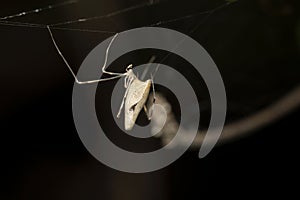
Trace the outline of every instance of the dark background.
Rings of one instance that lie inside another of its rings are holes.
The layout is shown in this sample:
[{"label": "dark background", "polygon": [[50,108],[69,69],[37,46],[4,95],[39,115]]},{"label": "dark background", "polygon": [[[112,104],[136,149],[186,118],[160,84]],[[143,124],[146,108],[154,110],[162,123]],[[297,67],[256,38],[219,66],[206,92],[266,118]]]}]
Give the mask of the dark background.
[{"label": "dark background", "polygon": [[[130,174],[117,171],[105,166],[91,156],[80,141],[74,125],[71,105],[74,80],[55,51],[45,28],[34,28],[0,25],[0,50],[1,54],[0,93],[1,144],[2,150],[2,188],[1,199],[165,199],[228,197],[273,197],[281,195],[286,198],[298,192],[298,143],[300,109],[294,110],[278,121],[253,133],[249,136],[218,146],[204,159],[198,159],[197,151],[189,151],[171,165],[159,171],[143,174]],[[228,98],[228,122],[247,116],[274,102],[299,84],[299,55],[300,39],[299,0],[240,0],[215,12],[208,18],[203,15],[161,25],[185,33],[197,40],[209,53],[216,63],[223,77]],[[224,1],[207,0],[183,1],[163,1],[156,5],[142,8],[112,17],[94,21],[66,26],[72,28],[106,30],[116,32],[194,13],[213,9],[224,4]],[[54,23],[85,17],[107,14],[143,2],[135,0],[127,1],[105,1],[87,0],[71,6],[13,19],[15,21],[45,24]],[[76,71],[86,55],[97,45],[111,34],[92,33],[71,31],[52,30],[65,56]],[[31,10],[56,2],[35,0],[25,1],[10,0],[1,3],[0,15],[5,16],[25,10]],[[122,70],[124,65],[130,63],[145,63],[152,52],[145,52],[141,55],[137,51],[136,55],[127,55],[116,61],[117,70]],[[131,143],[112,135],[116,143]],[[148,147],[159,145],[159,140],[149,141]],[[177,60],[172,57],[165,62],[170,65]],[[109,94],[109,89],[102,90],[98,92]],[[117,132],[116,127],[110,127],[112,133]],[[131,144],[138,149],[142,147],[138,144]],[[158,54],[158,58],[163,58],[165,53]],[[198,25],[197,31],[190,32]],[[103,103],[100,98],[98,107]],[[99,116],[107,116],[100,112]]]}]

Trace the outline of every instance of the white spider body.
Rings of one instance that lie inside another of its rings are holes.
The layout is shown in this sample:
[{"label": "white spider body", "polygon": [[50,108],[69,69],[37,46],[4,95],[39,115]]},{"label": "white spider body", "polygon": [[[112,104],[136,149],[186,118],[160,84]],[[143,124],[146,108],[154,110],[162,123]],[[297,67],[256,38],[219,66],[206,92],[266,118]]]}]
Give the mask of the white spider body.
[{"label": "white spider body", "polygon": [[131,68],[127,73],[128,73],[128,75],[125,79],[125,86],[126,90],[125,95],[125,105],[124,109],[125,117],[125,130],[130,130],[132,129],[141,110],[143,109],[148,98],[152,82],[150,79],[146,80],[147,81],[142,81],[137,78],[133,72]]}]

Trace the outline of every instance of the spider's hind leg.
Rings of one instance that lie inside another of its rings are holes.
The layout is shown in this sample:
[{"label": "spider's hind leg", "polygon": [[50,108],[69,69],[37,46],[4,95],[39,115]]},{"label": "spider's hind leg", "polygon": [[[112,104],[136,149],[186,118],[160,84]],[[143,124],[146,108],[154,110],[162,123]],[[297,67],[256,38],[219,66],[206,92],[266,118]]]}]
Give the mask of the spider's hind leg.
[{"label": "spider's hind leg", "polygon": [[148,120],[151,120],[153,112],[153,107],[155,103],[156,98],[155,93],[153,78],[151,75],[152,94],[150,95],[149,95],[147,103],[144,106],[144,110],[148,118]]}]

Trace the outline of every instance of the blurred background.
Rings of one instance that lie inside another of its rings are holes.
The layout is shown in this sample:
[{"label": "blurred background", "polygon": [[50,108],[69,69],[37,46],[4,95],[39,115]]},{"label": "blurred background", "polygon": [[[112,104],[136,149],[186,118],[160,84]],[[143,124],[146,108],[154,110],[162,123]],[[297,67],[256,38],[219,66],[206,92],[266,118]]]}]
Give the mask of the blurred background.
[{"label": "blurred background", "polygon": [[[297,193],[297,185],[291,183],[298,180],[299,171],[297,167],[299,143],[298,143],[300,108],[293,109],[283,117],[241,138],[236,138],[219,145],[204,159],[198,159],[198,149],[190,149],[179,159],[164,169],[144,174],[132,174],[120,172],[107,167],[90,155],[80,141],[74,125],[72,113],[72,92],[74,80],[55,50],[45,27],[18,26],[2,21],[0,23],[0,50],[1,54],[0,93],[0,111],[2,143],[2,179],[4,184],[0,199],[169,199],[220,197],[245,197],[262,195],[273,196],[283,195],[287,197]],[[11,19],[16,22],[42,24],[54,24],[76,19],[97,16],[107,16],[81,23],[66,24],[56,27],[71,29],[80,29],[81,31],[53,29],[55,37],[64,55],[72,67],[76,71],[88,53],[103,40],[117,32],[137,27],[152,25],[169,28],[185,33],[199,42],[209,53],[217,65],[225,83],[228,101],[227,124],[246,117],[259,111],[278,100],[299,85],[300,63],[299,57],[300,37],[299,0],[240,0],[227,5],[225,0],[154,0],[150,1],[138,0],[123,1],[119,0],[86,0],[76,3],[37,13]],[[96,97],[96,108],[99,121],[109,132],[108,137],[115,143],[126,149],[138,152],[145,152],[162,147],[159,138],[146,140],[134,139],[124,134],[113,124],[109,98],[115,82],[105,82],[98,86]],[[163,59],[168,53],[152,49],[132,52],[117,59],[109,69],[121,72],[127,64],[132,63],[136,65],[146,63],[152,55],[156,55],[158,61]],[[59,3],[63,1],[12,0],[1,2],[0,17]],[[204,84],[187,67],[182,71],[198,91],[203,127],[209,122],[210,108],[210,101]],[[171,54],[163,63],[178,68],[188,65],[185,61]]]}]

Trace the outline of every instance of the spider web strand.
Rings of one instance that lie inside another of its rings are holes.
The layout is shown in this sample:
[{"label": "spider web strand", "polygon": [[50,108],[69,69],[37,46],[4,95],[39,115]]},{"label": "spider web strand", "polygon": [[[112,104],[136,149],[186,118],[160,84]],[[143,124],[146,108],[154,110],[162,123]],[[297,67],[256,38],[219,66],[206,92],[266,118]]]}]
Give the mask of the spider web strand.
[{"label": "spider web strand", "polygon": [[69,0],[71,1],[66,1],[61,3],[53,4],[43,7],[27,11],[24,11],[16,14],[10,15],[3,17],[0,18],[0,20],[5,20],[12,19],[17,17],[21,17],[26,15],[42,12],[48,10],[49,10],[73,4],[78,3],[79,0]]}]

